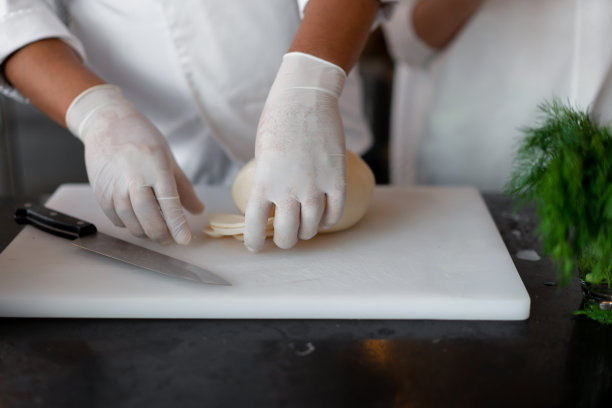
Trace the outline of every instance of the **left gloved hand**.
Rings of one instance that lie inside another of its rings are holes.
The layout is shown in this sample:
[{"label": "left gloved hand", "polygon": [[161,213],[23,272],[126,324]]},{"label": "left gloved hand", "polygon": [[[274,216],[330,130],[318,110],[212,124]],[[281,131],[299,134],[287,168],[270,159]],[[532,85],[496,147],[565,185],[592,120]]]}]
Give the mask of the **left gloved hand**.
[{"label": "left gloved hand", "polygon": [[92,87],[84,91],[71,103],[66,115],[66,121],[70,130],[83,141],[85,148],[85,160],[90,183],[104,212],[115,225],[127,228],[134,236],[146,236],[157,241],[167,243],[174,241],[180,244],[188,244],[191,238],[191,233],[182,207],[193,213],[200,213],[204,209],[190,182],[177,164],[163,135],[133,104],[123,97],[121,90],[117,86],[105,84]]},{"label": "left gloved hand", "polygon": [[292,52],[285,55],[264,107],[257,131],[255,152],[256,164],[253,186],[246,210],[244,241],[249,251],[261,250],[265,241],[267,220],[274,205],[274,243],[281,248],[289,248],[295,245],[298,239],[309,239],[316,235],[319,226],[326,228],[338,222],[342,214],[346,195],[345,137],[338,102],[346,77],[343,69],[322,59],[304,53]]}]

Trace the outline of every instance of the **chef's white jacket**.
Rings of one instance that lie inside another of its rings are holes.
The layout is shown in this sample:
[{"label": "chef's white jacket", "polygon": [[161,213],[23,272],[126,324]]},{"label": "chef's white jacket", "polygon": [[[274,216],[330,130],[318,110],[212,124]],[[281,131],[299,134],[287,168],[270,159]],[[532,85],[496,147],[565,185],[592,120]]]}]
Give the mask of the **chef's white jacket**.
[{"label": "chef's white jacket", "polygon": [[[107,82],[119,85],[128,99],[155,124],[166,137],[178,163],[194,184],[230,184],[242,164],[253,157],[257,124],[266,98],[281,62],[291,43],[299,25],[301,12],[307,1],[283,0],[268,0],[264,3],[252,0],[122,0],[82,0],[60,1],[30,0],[0,0],[0,63],[20,47],[39,39],[57,37],[71,46],[94,72]],[[340,107],[346,134],[348,148],[357,153],[363,153],[371,144],[371,135],[362,112],[362,91],[357,69],[352,69],[340,100]],[[18,98],[19,94],[4,81],[0,86],[3,93]]]},{"label": "chef's white jacket", "polygon": [[414,0],[401,1],[385,28],[388,44],[396,63],[392,105],[391,140],[391,179],[393,184],[469,184],[486,191],[502,191],[513,167],[513,158],[524,127],[536,125],[538,118],[538,105],[555,97],[580,109],[593,109],[602,122],[612,120],[612,79],[605,83],[606,75],[611,72],[612,54],[612,1],[605,0],[487,0],[452,42],[439,53],[428,47],[414,32],[408,16],[415,4]]}]

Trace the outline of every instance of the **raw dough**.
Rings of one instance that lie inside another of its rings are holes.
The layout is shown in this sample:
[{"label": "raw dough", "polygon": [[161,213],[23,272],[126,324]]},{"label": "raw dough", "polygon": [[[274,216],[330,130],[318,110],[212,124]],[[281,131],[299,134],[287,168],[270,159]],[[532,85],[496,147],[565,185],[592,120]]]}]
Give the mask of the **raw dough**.
[{"label": "raw dough", "polygon": [[[347,150],[346,158],[347,162],[347,196],[344,210],[340,221],[329,229],[318,231],[322,233],[345,230],[353,226],[363,217],[369,206],[375,185],[375,178],[370,168],[360,157]],[[252,186],[255,169],[255,160],[253,159],[246,164],[237,175],[232,186],[232,195],[234,203],[241,213],[244,214]]]},{"label": "raw dough", "polygon": [[[353,226],[363,217],[369,206],[375,184],[374,175],[366,163],[358,156],[348,150],[346,155],[347,165],[347,197],[343,213],[339,222],[327,230],[319,230],[320,233],[324,233],[344,230]],[[244,214],[252,186],[255,169],[255,160],[250,160],[237,175],[232,186],[232,196],[236,206],[242,214],[220,213],[211,214],[209,218],[209,225],[203,231],[208,235],[216,238],[232,235],[235,239],[242,240],[245,226]],[[269,217],[266,232],[267,237],[273,237],[273,217]]]},{"label": "raw dough", "polygon": [[[209,226],[205,227],[204,232],[208,235],[212,237],[235,236],[244,234],[245,224],[245,215],[229,213],[213,213],[209,218]],[[267,231],[273,231],[273,219],[271,216],[268,220],[266,228]]]},{"label": "raw dough", "polygon": [[245,222],[244,216],[240,214],[224,213],[214,213],[209,218],[209,223],[212,228],[221,229],[227,229],[244,228]]}]

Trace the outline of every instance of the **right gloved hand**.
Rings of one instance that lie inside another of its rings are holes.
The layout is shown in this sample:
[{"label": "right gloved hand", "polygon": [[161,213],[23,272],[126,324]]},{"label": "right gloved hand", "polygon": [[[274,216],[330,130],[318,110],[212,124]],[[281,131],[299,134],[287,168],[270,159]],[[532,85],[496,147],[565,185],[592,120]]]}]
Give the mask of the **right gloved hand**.
[{"label": "right gloved hand", "polygon": [[346,198],[346,161],[345,135],[338,104],[338,99],[344,85],[346,74],[339,66],[315,56],[299,52],[292,52],[285,55],[263,109],[257,132],[255,149],[256,163],[253,185],[246,209],[244,243],[252,251],[262,250],[266,236],[266,226],[271,209],[275,207],[274,224],[274,241],[279,248],[291,248],[300,239],[311,239],[317,232],[319,227],[330,227],[340,220]]},{"label": "right gloved hand", "polygon": [[174,241],[180,244],[188,244],[191,238],[191,232],[182,209],[183,206],[192,213],[201,213],[205,207],[195,193],[191,184],[174,159],[167,143],[160,131],[125,98],[117,86],[105,84],[92,87],[80,94],[71,104],[66,114],[66,122],[70,131],[81,139],[85,146],[85,162],[90,183],[103,210],[115,225],[127,228],[135,236],[146,236],[156,241],[166,243]]}]

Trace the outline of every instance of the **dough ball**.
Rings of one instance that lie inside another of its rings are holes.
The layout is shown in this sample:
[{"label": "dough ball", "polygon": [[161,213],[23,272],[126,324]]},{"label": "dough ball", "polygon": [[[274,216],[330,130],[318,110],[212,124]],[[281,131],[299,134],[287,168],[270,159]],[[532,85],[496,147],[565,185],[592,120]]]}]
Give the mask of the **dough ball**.
[{"label": "dough ball", "polygon": [[[346,158],[347,162],[347,196],[344,210],[340,221],[329,229],[319,231],[324,233],[344,230],[349,228],[356,224],[365,214],[369,206],[375,185],[375,178],[370,168],[360,157],[347,150]],[[252,186],[255,170],[255,160],[253,159],[246,164],[237,175],[232,186],[232,195],[234,203],[241,213],[244,215]]]}]

